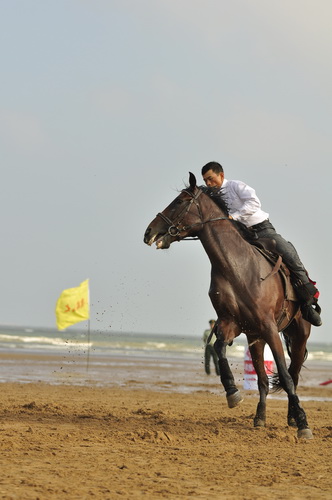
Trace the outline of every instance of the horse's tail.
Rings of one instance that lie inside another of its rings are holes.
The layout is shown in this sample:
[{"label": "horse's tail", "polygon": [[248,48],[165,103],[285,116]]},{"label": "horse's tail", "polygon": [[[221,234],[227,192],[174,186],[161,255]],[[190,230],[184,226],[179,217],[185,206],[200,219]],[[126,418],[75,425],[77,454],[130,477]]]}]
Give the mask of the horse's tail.
[{"label": "horse's tail", "polygon": [[[284,389],[281,385],[279,376],[278,372],[275,372],[272,376],[270,380],[270,381],[272,388],[272,392],[279,392]],[[282,336],[286,347],[287,352],[290,358],[292,359],[292,337],[287,335],[286,333],[282,332]],[[307,349],[305,349],[305,352],[303,362],[307,359],[308,353]]]},{"label": "horse's tail", "polygon": [[280,382],[280,378],[278,372],[274,372],[270,379],[271,392],[275,393],[276,392],[280,392],[284,389],[283,388]]}]

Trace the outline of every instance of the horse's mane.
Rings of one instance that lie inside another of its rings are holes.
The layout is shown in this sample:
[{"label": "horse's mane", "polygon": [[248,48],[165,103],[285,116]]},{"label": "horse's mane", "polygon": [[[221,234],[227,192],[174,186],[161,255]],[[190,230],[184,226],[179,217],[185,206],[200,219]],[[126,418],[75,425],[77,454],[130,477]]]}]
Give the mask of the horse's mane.
[{"label": "horse's mane", "polygon": [[[221,211],[229,217],[229,210],[225,201],[220,195],[216,196],[213,191],[205,186],[197,186],[202,192],[210,198],[219,209]],[[249,228],[248,228],[242,223],[233,219],[234,226],[245,240],[251,242],[249,241],[253,239],[253,235]]]}]

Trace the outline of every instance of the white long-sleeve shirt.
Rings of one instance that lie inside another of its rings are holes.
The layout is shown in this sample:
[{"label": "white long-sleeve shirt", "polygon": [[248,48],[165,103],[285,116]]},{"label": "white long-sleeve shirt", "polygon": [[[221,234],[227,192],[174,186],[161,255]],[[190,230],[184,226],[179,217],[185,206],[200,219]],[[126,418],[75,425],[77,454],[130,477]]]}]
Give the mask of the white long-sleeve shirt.
[{"label": "white long-sleeve shirt", "polygon": [[244,224],[245,226],[250,227],[256,224],[260,223],[269,218],[269,214],[265,212],[261,209],[261,203],[256,194],[255,190],[241,181],[224,179],[223,183],[217,194],[212,197],[220,195],[227,205],[230,215],[236,220]]}]

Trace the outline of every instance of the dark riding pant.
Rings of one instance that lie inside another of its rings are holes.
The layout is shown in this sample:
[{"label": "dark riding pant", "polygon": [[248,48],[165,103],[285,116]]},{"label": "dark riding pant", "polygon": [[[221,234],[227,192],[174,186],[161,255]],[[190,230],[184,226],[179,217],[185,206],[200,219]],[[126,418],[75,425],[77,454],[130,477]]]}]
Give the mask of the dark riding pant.
[{"label": "dark riding pant", "polygon": [[297,280],[301,280],[303,284],[309,283],[309,279],[305,268],[293,244],[285,240],[281,235],[277,233],[274,227],[269,220],[266,220],[249,228],[255,232],[255,238],[259,240],[261,238],[270,238],[276,241],[276,253],[280,255],[287,266],[293,275]]}]

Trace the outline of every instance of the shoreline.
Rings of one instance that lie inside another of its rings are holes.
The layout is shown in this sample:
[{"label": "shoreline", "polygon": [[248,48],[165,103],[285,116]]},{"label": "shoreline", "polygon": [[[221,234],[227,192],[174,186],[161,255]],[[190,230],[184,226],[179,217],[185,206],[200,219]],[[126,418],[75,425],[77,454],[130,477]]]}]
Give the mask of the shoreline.
[{"label": "shoreline", "polygon": [[[36,353],[26,351],[22,352],[0,352],[0,383],[44,383],[52,385],[64,385],[84,387],[119,387],[129,389],[144,389],[154,391],[189,393],[204,391],[219,395],[224,393],[219,377],[212,373],[209,377],[205,374],[203,364],[203,355],[197,358],[169,357],[106,355],[90,355],[88,365],[86,353],[76,352],[68,353]],[[332,363],[320,361],[306,361],[301,373],[297,393],[306,400],[332,400],[332,384],[324,385],[319,384],[330,379],[332,374]],[[229,358],[230,364],[238,387],[244,394],[259,395],[257,390],[247,391],[243,389],[243,375],[244,361],[238,358]],[[276,393],[270,392],[269,399],[287,399],[285,392]]]}]

